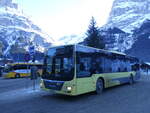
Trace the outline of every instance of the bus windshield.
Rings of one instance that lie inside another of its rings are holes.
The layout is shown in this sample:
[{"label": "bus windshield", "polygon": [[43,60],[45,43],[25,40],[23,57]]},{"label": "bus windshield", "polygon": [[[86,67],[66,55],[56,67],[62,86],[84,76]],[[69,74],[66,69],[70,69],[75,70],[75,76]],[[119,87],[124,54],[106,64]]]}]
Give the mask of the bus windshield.
[{"label": "bus windshield", "polygon": [[44,64],[43,75],[42,77],[43,79],[56,80],[68,81],[73,79],[74,73],[74,62],[73,53],[72,55],[73,51],[72,52],[70,51],[66,51],[69,49],[63,48],[54,48],[49,50],[50,54],[45,57]]}]

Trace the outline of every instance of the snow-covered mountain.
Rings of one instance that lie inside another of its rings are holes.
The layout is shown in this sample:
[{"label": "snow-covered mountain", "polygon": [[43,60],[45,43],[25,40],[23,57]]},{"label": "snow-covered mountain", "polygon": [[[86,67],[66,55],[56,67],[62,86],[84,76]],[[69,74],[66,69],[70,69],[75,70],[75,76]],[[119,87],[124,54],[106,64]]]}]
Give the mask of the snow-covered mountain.
[{"label": "snow-covered mountain", "polygon": [[112,9],[110,13],[110,14],[107,25],[105,26],[110,27],[117,27],[125,31],[125,32],[129,32],[129,33],[136,28],[139,28],[143,22],[147,19],[150,19],[150,0],[115,0],[113,4]]},{"label": "snow-covered mountain", "polygon": [[134,40],[129,33],[127,33],[116,27],[110,27],[112,28],[104,29],[100,29],[100,33],[103,37],[105,43],[106,49],[111,50],[113,50],[123,52],[126,50],[131,48],[134,41]]},{"label": "snow-covered mountain", "polygon": [[150,20],[145,20],[144,22],[140,27],[140,28],[135,29],[133,33],[133,37],[135,37],[135,40],[136,38],[134,45],[133,43],[132,48],[126,51],[127,53],[132,55],[138,57],[143,60],[148,61],[150,62]]},{"label": "snow-covered mountain", "polygon": [[[108,42],[113,40],[114,41],[110,44],[111,46],[109,49],[119,50],[119,47],[121,50],[119,51],[126,52],[131,55],[135,56],[141,59],[146,61],[150,61],[149,55],[150,45],[149,47],[150,39],[150,12],[150,0],[114,0],[114,1],[107,24],[103,26],[100,30],[105,32],[105,36]],[[119,34],[115,32],[109,33],[109,29],[115,29],[113,28],[117,28],[123,31],[124,33],[122,34],[126,34],[125,37],[122,37],[122,36],[118,38]],[[116,43],[118,39],[121,40],[122,40],[122,42]],[[121,49],[120,47],[121,44]]]},{"label": "snow-covered mountain", "polygon": [[44,49],[48,47],[54,42],[52,38],[41,30],[39,27],[34,24],[33,23],[28,16],[25,15],[22,10],[19,9],[17,4],[12,2],[12,0],[0,0],[0,40],[2,45],[0,47],[3,47],[3,55],[8,55],[12,53],[21,52],[25,52],[31,44],[34,45],[37,51],[44,51]]},{"label": "snow-covered mountain", "polygon": [[[141,34],[145,34],[146,32],[144,31],[140,32],[141,26],[145,26],[149,23],[147,23],[147,19],[150,19],[150,0],[114,0],[114,1],[107,24],[100,28],[101,35],[103,36],[106,44],[107,49],[109,49],[124,52],[127,50],[132,49],[133,45],[133,44],[137,43],[138,40],[139,42],[139,36],[141,36]],[[66,36],[61,38],[60,41],[64,42],[64,44],[72,43],[76,43],[80,41],[78,40],[84,40],[85,36],[82,39],[80,36],[76,36],[72,35],[74,36]],[[137,36],[134,35],[137,34]],[[148,30],[147,32],[149,32]],[[147,35],[149,35],[150,33]]]},{"label": "snow-covered mountain", "polygon": [[82,42],[84,41],[82,40],[84,40],[86,36],[82,35],[74,35],[73,33],[73,35],[61,37],[58,41],[60,44],[65,45],[72,44],[76,44]]}]

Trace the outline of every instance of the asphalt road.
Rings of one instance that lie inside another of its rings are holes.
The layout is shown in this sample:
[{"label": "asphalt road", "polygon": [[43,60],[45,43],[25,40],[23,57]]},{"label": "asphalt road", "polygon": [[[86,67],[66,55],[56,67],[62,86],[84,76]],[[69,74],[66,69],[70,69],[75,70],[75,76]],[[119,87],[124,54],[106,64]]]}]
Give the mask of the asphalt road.
[{"label": "asphalt road", "polygon": [[[33,81],[31,80],[29,79],[31,78],[25,78],[11,79],[6,79],[2,77],[0,77],[0,93],[4,92],[13,91],[15,90],[24,88],[25,89],[31,87],[33,85]],[[38,79],[36,83],[39,83],[39,79]]]},{"label": "asphalt road", "polygon": [[[33,91],[31,86],[27,87],[24,86],[27,80],[28,79],[19,79],[5,80],[1,78],[0,79],[0,113],[149,113],[150,111],[150,76],[146,76],[136,83],[132,85],[127,84],[111,88],[106,89],[101,95],[96,95],[95,93],[91,93],[78,96],[74,97],[63,96],[63,95],[52,94],[49,92],[45,92],[40,90],[39,87],[36,87],[36,90]],[[31,81],[27,81],[32,85]],[[13,88],[8,88],[11,86]],[[5,88],[3,87],[6,86]]]}]

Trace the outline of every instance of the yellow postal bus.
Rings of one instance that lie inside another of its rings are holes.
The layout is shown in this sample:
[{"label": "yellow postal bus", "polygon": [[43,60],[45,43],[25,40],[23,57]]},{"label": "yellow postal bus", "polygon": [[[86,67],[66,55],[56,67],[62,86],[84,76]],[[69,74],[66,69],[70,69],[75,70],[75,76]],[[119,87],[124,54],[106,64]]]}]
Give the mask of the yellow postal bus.
[{"label": "yellow postal bus", "polygon": [[42,78],[41,83],[40,85],[42,89],[50,91],[61,94],[73,96],[95,91],[98,94],[102,93],[103,89],[106,88],[118,85],[125,83],[129,83],[133,85],[134,81],[138,80],[140,76],[137,72],[139,69],[139,64],[138,66],[139,61],[137,58],[129,56],[123,53],[103,50],[85,46],[79,45],[70,45],[66,46],[61,46],[49,48],[46,54],[44,61]]},{"label": "yellow postal bus", "polygon": [[38,73],[36,73],[40,76],[42,73],[42,64],[32,63],[15,63],[11,64],[7,65],[7,66],[5,70],[4,77],[7,78],[13,78],[28,77],[30,74],[30,68],[33,66],[37,66],[38,69]]}]

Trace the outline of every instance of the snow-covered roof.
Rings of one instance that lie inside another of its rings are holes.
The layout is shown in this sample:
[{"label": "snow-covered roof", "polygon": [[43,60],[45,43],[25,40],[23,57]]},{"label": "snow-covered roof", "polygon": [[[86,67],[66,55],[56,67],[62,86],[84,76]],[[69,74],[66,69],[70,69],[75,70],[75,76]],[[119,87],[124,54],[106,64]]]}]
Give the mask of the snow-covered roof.
[{"label": "snow-covered roof", "polygon": [[146,62],[144,63],[150,66],[150,62]]}]

